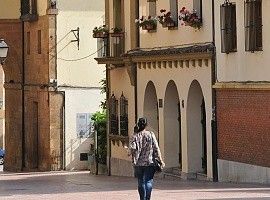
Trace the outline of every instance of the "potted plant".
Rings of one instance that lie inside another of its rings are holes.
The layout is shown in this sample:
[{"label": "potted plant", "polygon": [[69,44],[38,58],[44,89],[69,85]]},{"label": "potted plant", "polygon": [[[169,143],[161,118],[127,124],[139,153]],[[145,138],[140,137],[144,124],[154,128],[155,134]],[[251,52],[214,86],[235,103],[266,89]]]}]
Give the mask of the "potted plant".
[{"label": "potted plant", "polygon": [[116,28],[112,28],[111,30],[111,34],[110,32],[111,37],[123,37],[123,33],[122,28],[114,27]]},{"label": "potted plant", "polygon": [[142,27],[142,30],[148,30],[146,31],[156,30],[157,24],[157,19],[154,18],[150,16],[146,17],[142,16],[140,19],[136,19],[136,21],[134,22],[138,23],[139,27]]},{"label": "potted plant", "polygon": [[202,26],[202,22],[201,17],[200,19],[196,11],[197,10],[194,10],[191,12],[184,7],[180,10],[179,20],[183,22],[182,25],[189,26],[199,30]]},{"label": "potted plant", "polygon": [[164,27],[175,27],[176,25],[175,21],[172,18],[171,13],[169,10],[167,13],[165,9],[161,9],[160,11],[161,15],[158,16],[158,20],[162,25]]},{"label": "potted plant", "polygon": [[93,38],[107,38],[108,36],[109,31],[107,27],[105,26],[107,25],[101,25],[103,26],[95,27],[93,30]]}]

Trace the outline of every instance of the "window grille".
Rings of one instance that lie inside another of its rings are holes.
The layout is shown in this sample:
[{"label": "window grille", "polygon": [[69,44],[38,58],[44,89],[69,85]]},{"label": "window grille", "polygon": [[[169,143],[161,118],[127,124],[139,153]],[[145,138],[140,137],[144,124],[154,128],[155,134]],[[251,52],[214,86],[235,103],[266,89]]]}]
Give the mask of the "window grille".
[{"label": "window grille", "polygon": [[262,1],[260,0],[246,0],[245,3],[245,50],[253,52],[262,50]]},{"label": "window grille", "polygon": [[118,121],[118,100],[116,100],[115,95],[114,97],[114,93],[109,100],[110,105],[109,109],[110,117],[110,134],[117,135],[119,134]]},{"label": "window grille", "polygon": [[120,134],[123,136],[128,136],[128,100],[124,97],[123,93],[120,98]]},{"label": "window grille", "polygon": [[231,3],[228,1],[225,2],[225,3],[221,5],[220,9],[220,13],[221,33],[221,52],[224,53],[228,53],[237,51],[237,37],[236,18],[236,5]]}]

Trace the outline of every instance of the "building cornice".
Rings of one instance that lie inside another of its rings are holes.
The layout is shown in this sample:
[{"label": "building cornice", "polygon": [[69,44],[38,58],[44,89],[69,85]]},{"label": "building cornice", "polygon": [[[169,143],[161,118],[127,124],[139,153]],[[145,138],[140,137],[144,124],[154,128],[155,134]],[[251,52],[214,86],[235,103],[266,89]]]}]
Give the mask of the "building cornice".
[{"label": "building cornice", "polygon": [[248,81],[250,82],[219,82],[214,84],[213,88],[219,90],[238,90],[270,90],[270,82],[252,82]]}]

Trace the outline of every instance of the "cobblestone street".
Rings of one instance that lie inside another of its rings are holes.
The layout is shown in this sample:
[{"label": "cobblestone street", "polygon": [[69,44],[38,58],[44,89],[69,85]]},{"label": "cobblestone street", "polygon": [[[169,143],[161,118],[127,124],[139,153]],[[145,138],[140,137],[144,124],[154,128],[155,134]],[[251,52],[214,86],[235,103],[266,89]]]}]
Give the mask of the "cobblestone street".
[{"label": "cobblestone street", "polygon": [[[100,176],[95,176],[89,175],[89,172],[54,172],[50,173],[23,173],[19,174],[1,173],[0,178],[0,200],[12,199],[17,200],[21,199],[26,200],[48,199],[61,200],[81,200],[89,199],[102,200],[137,200],[138,198],[136,187],[136,180],[132,178]],[[188,181],[161,179],[157,179],[155,182],[155,188],[153,194],[153,200],[177,200],[175,199],[191,200],[266,200],[270,199],[270,187],[259,185],[212,183],[208,182]]]}]

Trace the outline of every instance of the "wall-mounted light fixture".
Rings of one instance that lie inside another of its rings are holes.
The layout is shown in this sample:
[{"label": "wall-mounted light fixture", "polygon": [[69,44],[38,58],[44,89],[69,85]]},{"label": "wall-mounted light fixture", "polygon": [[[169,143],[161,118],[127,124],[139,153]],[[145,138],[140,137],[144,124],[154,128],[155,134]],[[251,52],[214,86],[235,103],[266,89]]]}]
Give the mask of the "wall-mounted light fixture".
[{"label": "wall-mounted light fixture", "polygon": [[2,65],[5,61],[6,60],[9,48],[8,46],[3,39],[0,39],[0,64]]}]

